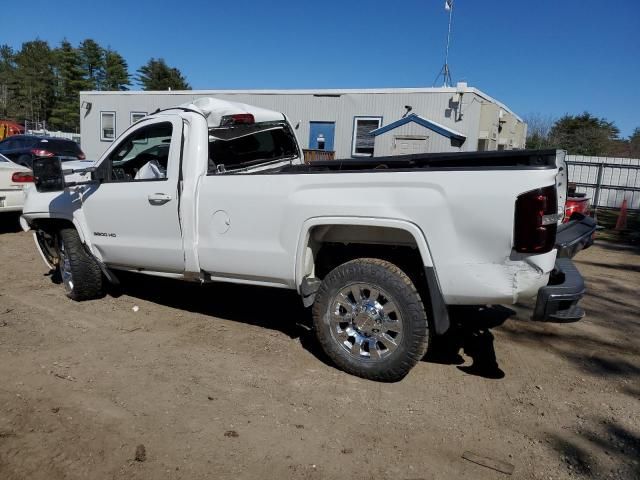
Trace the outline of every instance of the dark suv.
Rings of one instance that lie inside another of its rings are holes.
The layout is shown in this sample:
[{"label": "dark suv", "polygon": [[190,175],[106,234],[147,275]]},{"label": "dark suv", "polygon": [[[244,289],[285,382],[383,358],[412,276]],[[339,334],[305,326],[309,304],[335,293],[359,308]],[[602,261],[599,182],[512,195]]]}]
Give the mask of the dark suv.
[{"label": "dark suv", "polygon": [[47,157],[60,156],[62,161],[69,160],[84,160],[85,156],[79,146],[75,141],[66,139],[31,135],[13,135],[0,142],[0,153],[17,163],[32,169],[33,159],[39,157]]}]

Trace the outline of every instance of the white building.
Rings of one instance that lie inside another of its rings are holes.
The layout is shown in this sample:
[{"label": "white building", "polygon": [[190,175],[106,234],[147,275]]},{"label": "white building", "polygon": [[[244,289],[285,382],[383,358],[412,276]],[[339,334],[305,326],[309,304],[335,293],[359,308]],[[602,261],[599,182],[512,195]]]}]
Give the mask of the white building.
[{"label": "white building", "polygon": [[135,121],[152,112],[192,101],[197,98],[208,96],[251,104],[285,113],[295,128],[303,148],[335,152],[328,155],[343,158],[374,155],[378,156],[411,153],[515,149],[525,147],[526,124],[506,106],[480,91],[461,82],[457,87],[427,88],[291,90],[242,90],[81,92],[81,147],[89,159],[97,159],[109,145]]}]

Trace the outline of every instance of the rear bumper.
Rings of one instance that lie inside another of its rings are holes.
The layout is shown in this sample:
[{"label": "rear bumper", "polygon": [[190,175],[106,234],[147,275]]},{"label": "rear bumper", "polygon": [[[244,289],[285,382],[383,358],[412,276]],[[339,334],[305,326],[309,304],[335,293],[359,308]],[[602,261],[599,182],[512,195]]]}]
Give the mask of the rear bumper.
[{"label": "rear bumper", "polygon": [[538,291],[537,300],[533,315],[533,320],[561,323],[579,321],[584,315],[584,310],[578,304],[586,291],[583,277],[569,258],[559,258],[556,262],[556,267],[551,275],[549,284]]},{"label": "rear bumper", "polygon": [[533,319],[538,321],[559,322],[570,322],[580,320],[584,315],[584,311],[578,304],[586,291],[583,278],[571,259],[579,251],[592,245],[596,224],[595,219],[579,214],[574,214],[569,222],[559,227],[556,239],[557,258],[555,268],[551,274],[548,285],[539,289]]},{"label": "rear bumper", "polygon": [[23,189],[15,189],[13,190],[0,190],[0,212],[16,211],[20,211],[23,209],[24,199],[25,198]]}]

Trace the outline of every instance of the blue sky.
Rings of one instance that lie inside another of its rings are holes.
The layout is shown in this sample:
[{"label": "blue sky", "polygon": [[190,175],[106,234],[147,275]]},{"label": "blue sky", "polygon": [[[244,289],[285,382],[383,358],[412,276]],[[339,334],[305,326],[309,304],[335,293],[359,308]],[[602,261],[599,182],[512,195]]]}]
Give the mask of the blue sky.
[{"label": "blue sky", "polygon": [[[85,2],[33,0],[29,2],[4,2],[0,18],[0,42],[19,48],[22,42],[38,37],[56,45],[65,37],[75,44],[87,37],[118,50],[127,60],[132,72],[152,57],[162,57],[182,71],[194,89],[227,88],[346,88],[431,86],[443,62],[447,17],[443,0],[366,1],[330,0],[315,2],[282,0],[270,1],[135,1]],[[450,63],[454,81],[465,81],[505,103],[520,115],[535,113],[557,117],[587,111],[614,121],[626,137],[640,124],[640,0],[528,0],[455,0],[453,35]]]}]

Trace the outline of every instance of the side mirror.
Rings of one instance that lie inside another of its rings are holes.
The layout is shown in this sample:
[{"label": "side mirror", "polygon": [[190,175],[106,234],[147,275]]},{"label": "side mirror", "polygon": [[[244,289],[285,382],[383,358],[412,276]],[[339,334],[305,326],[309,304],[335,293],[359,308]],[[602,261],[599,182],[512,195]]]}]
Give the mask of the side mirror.
[{"label": "side mirror", "polygon": [[35,186],[38,192],[46,192],[63,191],[65,187],[65,178],[62,169],[60,157],[49,157],[47,158],[36,158],[33,162],[33,173]]}]

